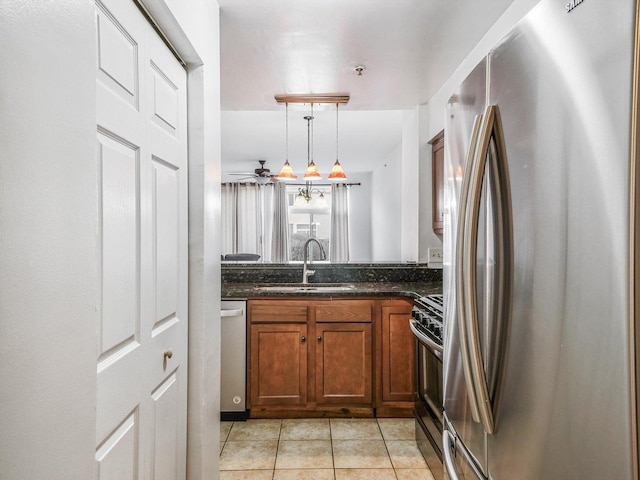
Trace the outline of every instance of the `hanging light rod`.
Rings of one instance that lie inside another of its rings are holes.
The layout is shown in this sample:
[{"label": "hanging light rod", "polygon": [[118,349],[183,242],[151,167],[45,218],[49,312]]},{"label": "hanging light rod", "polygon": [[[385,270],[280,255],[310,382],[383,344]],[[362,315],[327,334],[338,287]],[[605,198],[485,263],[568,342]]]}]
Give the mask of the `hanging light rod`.
[{"label": "hanging light rod", "polygon": [[350,98],[350,94],[280,94],[274,96],[277,103],[281,104],[302,103],[300,104],[309,103],[313,103],[320,104],[324,103],[333,104],[347,104]]}]

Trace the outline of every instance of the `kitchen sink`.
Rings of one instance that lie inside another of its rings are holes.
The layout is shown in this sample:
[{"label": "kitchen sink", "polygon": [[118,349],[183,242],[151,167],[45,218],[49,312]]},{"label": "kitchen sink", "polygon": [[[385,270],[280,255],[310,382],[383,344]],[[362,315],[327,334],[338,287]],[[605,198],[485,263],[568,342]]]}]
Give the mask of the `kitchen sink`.
[{"label": "kitchen sink", "polygon": [[289,284],[285,285],[271,285],[257,286],[256,290],[264,292],[291,292],[295,293],[310,292],[326,293],[350,291],[356,288],[355,286],[350,284],[316,284],[318,285],[310,284]]}]

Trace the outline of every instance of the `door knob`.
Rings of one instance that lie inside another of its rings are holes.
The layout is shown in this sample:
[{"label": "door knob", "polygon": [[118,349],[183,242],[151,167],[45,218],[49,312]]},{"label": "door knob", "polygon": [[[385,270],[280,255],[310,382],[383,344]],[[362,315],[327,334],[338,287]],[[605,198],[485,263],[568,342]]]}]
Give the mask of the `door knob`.
[{"label": "door knob", "polygon": [[168,360],[166,359],[171,359],[173,355],[173,353],[171,349],[166,349],[163,354],[164,357],[164,361]]}]

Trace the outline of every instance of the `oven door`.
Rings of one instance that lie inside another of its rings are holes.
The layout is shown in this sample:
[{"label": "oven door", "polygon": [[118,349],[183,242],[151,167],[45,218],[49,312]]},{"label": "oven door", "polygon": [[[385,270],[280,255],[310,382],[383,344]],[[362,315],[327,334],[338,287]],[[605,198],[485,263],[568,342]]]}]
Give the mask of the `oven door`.
[{"label": "oven door", "polygon": [[416,337],[417,389],[414,414],[416,421],[416,439],[419,447],[433,475],[436,480],[443,478],[442,451],[443,413],[442,402],[443,398],[442,347],[436,344],[421,331],[412,319],[411,328]]}]

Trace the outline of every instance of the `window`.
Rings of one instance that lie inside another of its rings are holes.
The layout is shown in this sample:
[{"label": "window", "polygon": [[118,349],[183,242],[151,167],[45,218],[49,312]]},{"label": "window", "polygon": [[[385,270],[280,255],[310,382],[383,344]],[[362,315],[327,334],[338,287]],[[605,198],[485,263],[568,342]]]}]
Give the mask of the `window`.
[{"label": "window", "polygon": [[[311,187],[311,199],[308,203],[300,193],[299,187],[293,186],[287,186],[287,191],[290,246],[290,261],[303,261],[303,250],[304,244],[308,238],[316,238],[322,245],[327,255],[329,251],[331,232],[331,189]],[[311,244],[309,248],[309,257],[315,261],[320,260],[321,256],[316,244]]]}]

